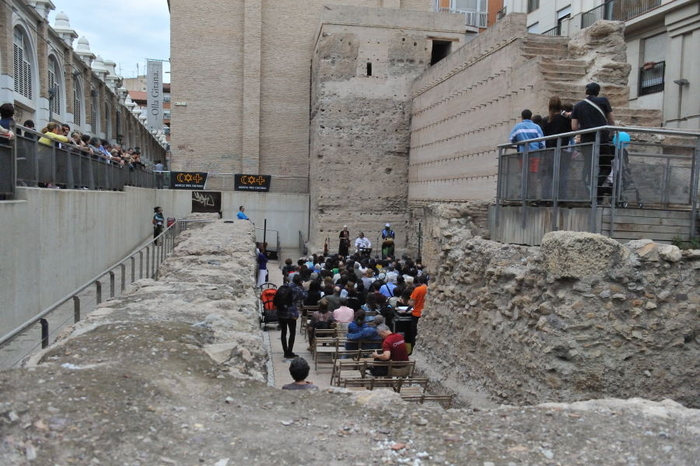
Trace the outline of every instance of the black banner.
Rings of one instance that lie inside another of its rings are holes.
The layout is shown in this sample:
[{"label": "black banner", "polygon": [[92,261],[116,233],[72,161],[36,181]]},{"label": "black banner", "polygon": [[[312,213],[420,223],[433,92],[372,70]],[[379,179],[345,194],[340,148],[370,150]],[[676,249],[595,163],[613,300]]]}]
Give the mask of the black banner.
[{"label": "black banner", "polygon": [[271,176],[269,175],[236,174],[235,177],[234,189],[237,191],[250,191],[269,192],[271,181]]},{"label": "black banner", "polygon": [[207,172],[176,172],[172,171],[170,177],[171,189],[193,189],[202,190],[205,186],[207,178]]},{"label": "black banner", "polygon": [[207,191],[192,191],[192,212],[210,212],[217,213],[222,211],[222,197],[221,192]]}]

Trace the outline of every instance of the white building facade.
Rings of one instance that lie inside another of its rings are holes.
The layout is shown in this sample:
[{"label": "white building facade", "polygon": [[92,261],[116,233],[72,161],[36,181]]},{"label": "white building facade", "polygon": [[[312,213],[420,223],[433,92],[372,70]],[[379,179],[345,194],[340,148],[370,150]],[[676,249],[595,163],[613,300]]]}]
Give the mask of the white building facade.
[{"label": "white building facade", "polygon": [[631,107],[661,109],[663,113],[663,122],[666,127],[700,130],[700,26],[700,1],[695,0],[503,0],[506,11],[528,13],[528,32],[551,35],[570,35],[600,19],[624,21],[627,47],[627,58],[632,67],[629,79]]}]

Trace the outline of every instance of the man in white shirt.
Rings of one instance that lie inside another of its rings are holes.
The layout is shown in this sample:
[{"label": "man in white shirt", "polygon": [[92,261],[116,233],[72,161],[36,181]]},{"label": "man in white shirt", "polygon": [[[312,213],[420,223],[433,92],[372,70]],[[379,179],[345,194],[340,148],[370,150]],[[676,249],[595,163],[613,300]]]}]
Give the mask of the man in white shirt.
[{"label": "man in white shirt", "polygon": [[364,236],[363,232],[359,232],[359,236],[355,241],[355,246],[357,250],[356,252],[371,252],[371,243],[369,239]]}]

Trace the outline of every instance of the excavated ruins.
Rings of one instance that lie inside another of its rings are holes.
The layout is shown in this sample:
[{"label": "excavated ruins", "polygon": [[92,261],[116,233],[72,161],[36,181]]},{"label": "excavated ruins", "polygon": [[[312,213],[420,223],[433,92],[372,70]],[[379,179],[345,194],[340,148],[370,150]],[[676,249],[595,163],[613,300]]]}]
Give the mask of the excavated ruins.
[{"label": "excavated ruins", "polygon": [[[0,465],[112,464],[135,465],[368,465],[372,464],[451,465],[693,465],[700,459],[700,412],[677,403],[697,401],[697,336],[685,341],[697,319],[697,291],[690,288],[697,272],[698,252],[685,253],[650,243],[631,249],[599,238],[569,234],[548,239],[541,249],[501,245],[469,236],[477,230],[467,212],[439,207],[443,219],[433,223],[436,281],[431,287],[418,360],[423,369],[432,368],[445,387],[460,385],[458,409],[406,403],[394,392],[379,390],[357,394],[340,389],[315,392],[287,392],[267,386],[268,349],[258,323],[254,277],[253,226],[248,222],[218,222],[181,234],[175,251],[160,270],[158,279],[137,281],[123,297],[104,303],[97,311],[65,333],[58,343],[32,358],[24,368],[0,372]],[[591,373],[599,370],[604,381],[615,375],[615,366],[629,374],[603,386]],[[588,318],[587,299],[606,310]],[[603,342],[586,348],[586,342],[575,337],[585,335]],[[577,383],[585,373],[593,379],[590,385]],[[655,400],[614,398],[645,395]],[[608,263],[596,263],[601,254],[609,254]],[[635,319],[649,328],[639,329],[631,323]],[[572,402],[600,396],[604,399]],[[613,290],[612,282],[625,283]]]}]

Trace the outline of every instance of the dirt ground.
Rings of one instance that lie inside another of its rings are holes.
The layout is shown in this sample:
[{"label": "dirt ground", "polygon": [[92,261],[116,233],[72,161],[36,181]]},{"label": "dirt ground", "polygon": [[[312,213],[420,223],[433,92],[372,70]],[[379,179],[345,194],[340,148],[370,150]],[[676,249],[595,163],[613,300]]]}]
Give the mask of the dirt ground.
[{"label": "dirt ground", "polygon": [[[216,270],[240,271],[239,282],[252,278],[254,256],[237,253],[237,245],[249,240],[242,232],[225,230],[231,226],[212,226],[211,246],[196,246],[194,233],[183,240],[183,247],[161,281],[139,281],[123,298],[107,303],[57,344],[38,356],[25,368],[0,371],[0,466],[37,465],[184,465],[230,466],[235,465],[461,465],[490,466],[555,465],[700,465],[700,411],[685,408],[671,401],[611,400],[526,407],[491,407],[474,401],[462,410],[406,403],[392,391],[378,390],[357,394],[338,389],[287,392],[266,384],[270,351],[257,325],[254,294],[241,294],[244,286],[200,283],[201,277],[220,277]],[[207,249],[217,248],[218,258],[212,260]],[[186,261],[206,270],[199,275]],[[174,276],[184,272],[187,281]]]}]

